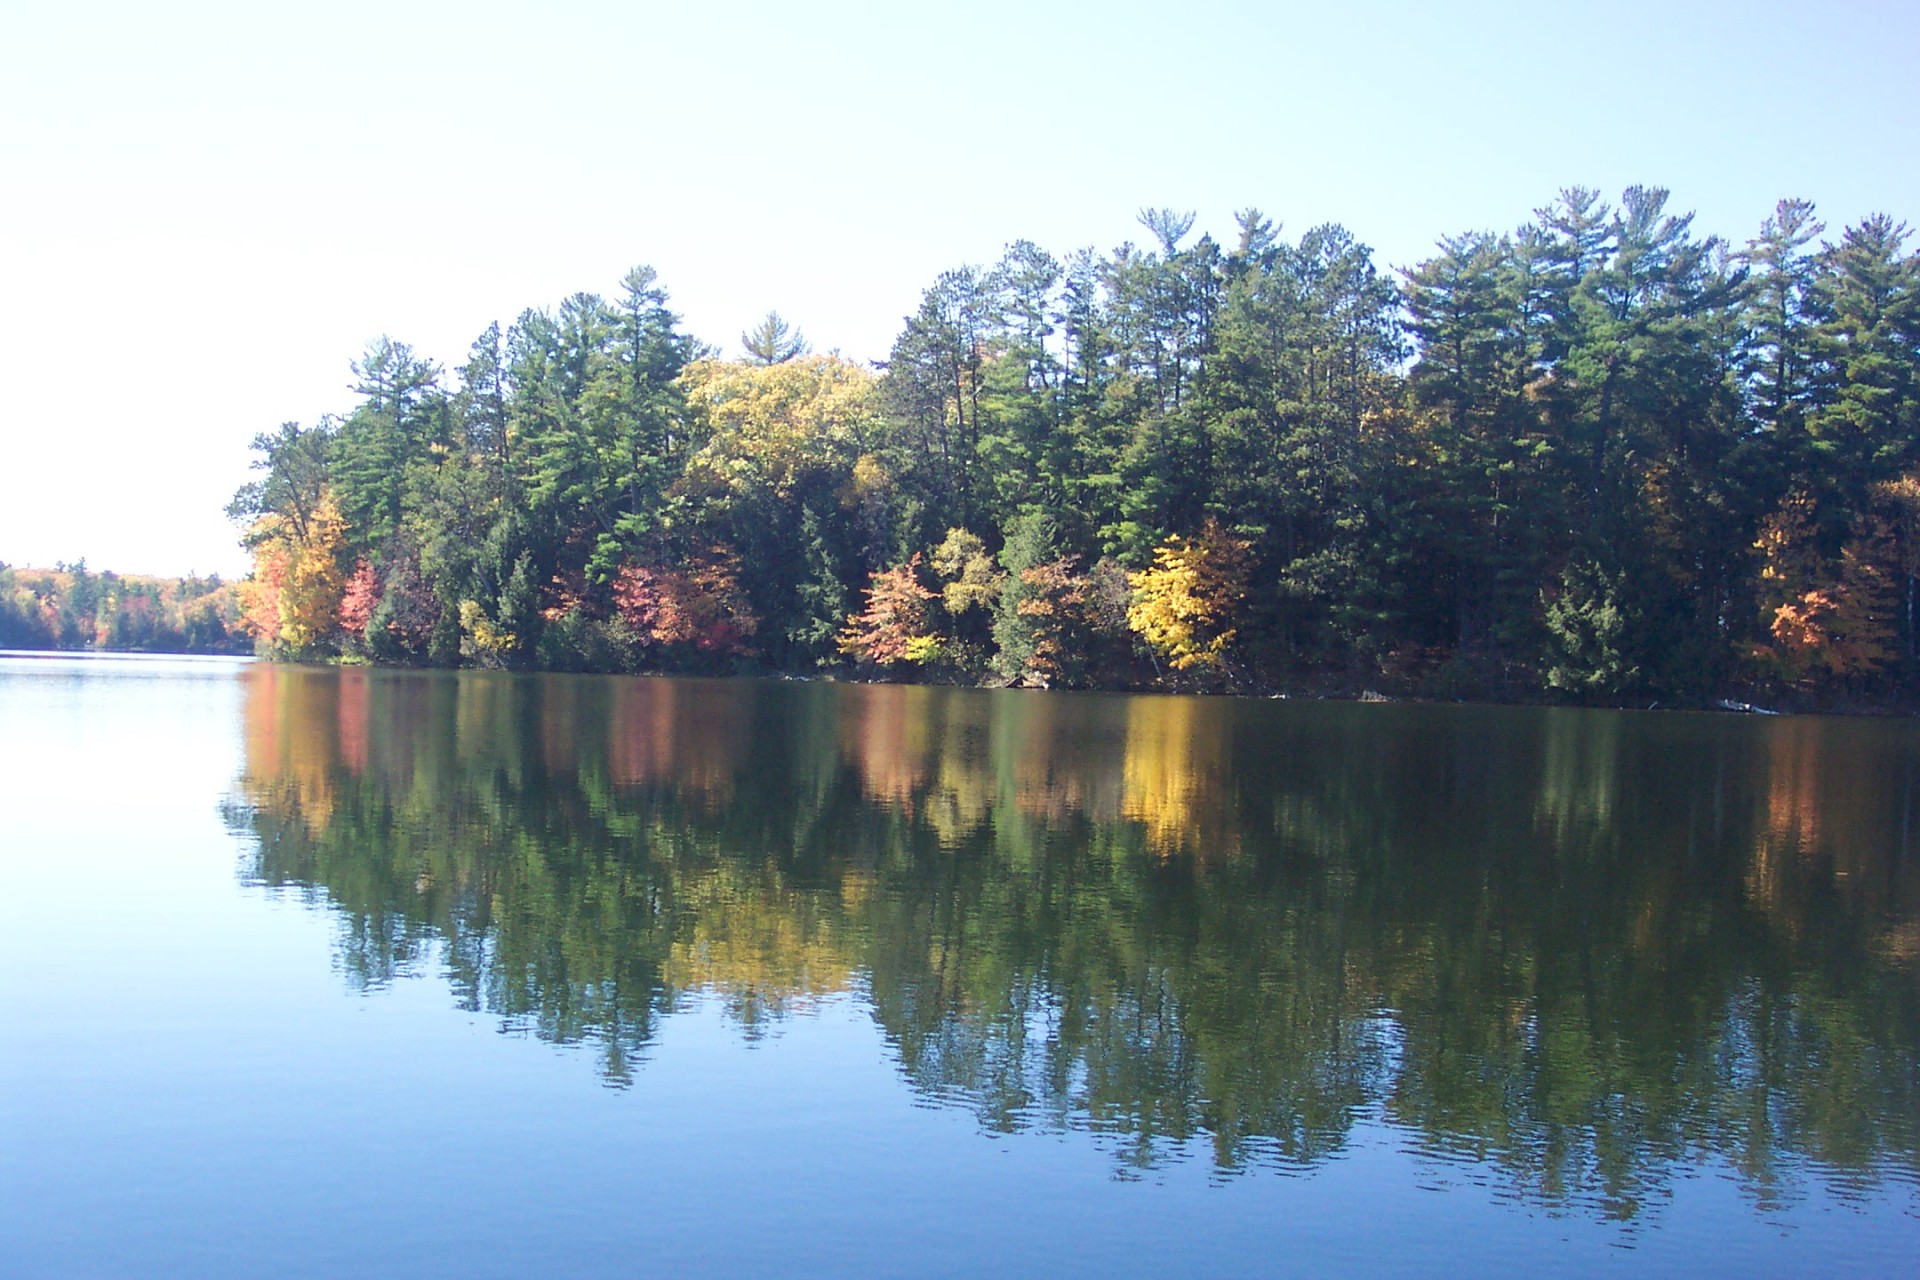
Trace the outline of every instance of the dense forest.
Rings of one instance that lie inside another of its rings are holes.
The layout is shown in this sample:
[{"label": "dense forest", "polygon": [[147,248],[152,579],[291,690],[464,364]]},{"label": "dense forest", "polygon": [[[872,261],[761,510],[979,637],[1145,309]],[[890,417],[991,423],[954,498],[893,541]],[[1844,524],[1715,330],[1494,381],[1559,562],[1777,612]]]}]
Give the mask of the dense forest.
[{"label": "dense forest", "polygon": [[881,365],[818,354],[776,313],[741,338],[745,358],[729,360],[683,331],[654,272],[636,267],[611,299],[583,293],[484,332],[452,373],[385,337],[353,364],[359,402],[344,415],[257,436],[259,476],[231,504],[256,561],[242,594],[247,625],[271,656],[578,670],[836,671],[897,679],[1114,687],[1229,688],[1681,704],[1760,696],[1794,705],[1908,705],[1920,688],[1914,603],[1920,553],[1920,276],[1904,225],[1879,215],[1831,235],[1808,201],[1784,200],[1744,244],[1699,234],[1662,189],[1631,187],[1614,203],[1572,187],[1512,233],[1449,236],[1425,262],[1394,272],[1335,224],[1291,238],[1253,209],[1223,243],[1171,210],[1142,211],[1143,243],[1058,257],[1021,240],[993,266],[956,268],[933,281]]},{"label": "dense forest", "polygon": [[218,574],[174,579],[90,571],[84,559],[49,571],[0,565],[0,648],[42,650],[96,649],[138,652],[219,654],[252,652],[255,639],[241,623],[237,585],[223,582]]}]

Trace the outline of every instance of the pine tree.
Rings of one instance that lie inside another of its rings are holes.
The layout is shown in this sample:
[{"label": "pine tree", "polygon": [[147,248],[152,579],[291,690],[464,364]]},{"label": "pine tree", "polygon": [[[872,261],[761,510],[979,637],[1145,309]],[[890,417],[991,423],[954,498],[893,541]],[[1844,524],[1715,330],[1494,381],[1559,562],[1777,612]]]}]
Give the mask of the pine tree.
[{"label": "pine tree", "polygon": [[793,328],[775,311],[770,310],[759,324],[741,334],[740,340],[749,362],[765,365],[779,364],[809,353],[811,348],[801,331]]}]

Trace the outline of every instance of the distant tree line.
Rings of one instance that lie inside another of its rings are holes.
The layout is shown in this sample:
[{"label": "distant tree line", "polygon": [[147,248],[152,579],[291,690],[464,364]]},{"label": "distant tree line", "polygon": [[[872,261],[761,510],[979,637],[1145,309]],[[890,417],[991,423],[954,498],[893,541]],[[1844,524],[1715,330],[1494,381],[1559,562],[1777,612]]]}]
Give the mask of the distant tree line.
[{"label": "distant tree line", "polygon": [[218,574],[205,578],[194,575],[176,579],[89,571],[84,559],[71,565],[60,564],[53,570],[20,569],[0,564],[0,648],[36,650],[105,650],[176,653],[249,653],[254,649],[254,635],[240,624],[239,602],[234,584],[224,583]]},{"label": "distant tree line", "polygon": [[741,336],[744,359],[726,360],[682,331],[652,270],[631,271],[612,300],[585,293],[482,334],[452,376],[401,343],[379,338],[354,365],[359,403],[343,415],[257,437],[259,477],[232,502],[256,563],[243,592],[247,625],[269,655],[573,670],[806,671],[1069,686],[1381,689],[1437,695],[1696,702],[1747,692],[1806,702],[1901,702],[1920,688],[1914,602],[1920,567],[1920,275],[1905,226],[1878,215],[1830,236],[1809,202],[1786,199],[1744,245],[1698,234],[1661,189],[1631,187],[1613,204],[1573,187],[1512,233],[1449,236],[1425,262],[1390,274],[1341,226],[1315,226],[1293,241],[1252,209],[1229,244],[1193,235],[1192,215],[1144,210],[1144,243],[1057,257],[1021,240],[997,264],[942,273],[875,369],[821,354],[777,314]]}]

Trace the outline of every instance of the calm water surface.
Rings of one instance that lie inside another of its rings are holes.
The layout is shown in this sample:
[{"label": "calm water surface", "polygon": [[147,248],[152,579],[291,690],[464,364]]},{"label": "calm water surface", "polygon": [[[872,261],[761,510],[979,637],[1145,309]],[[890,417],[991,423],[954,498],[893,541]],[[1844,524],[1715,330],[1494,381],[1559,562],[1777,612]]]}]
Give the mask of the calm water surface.
[{"label": "calm water surface", "polygon": [[1920,728],[1906,722],[1289,703],[735,682],[312,670],[215,662],[0,659],[0,1272],[10,1276],[841,1274],[948,1275],[1911,1274],[1920,1243]]}]

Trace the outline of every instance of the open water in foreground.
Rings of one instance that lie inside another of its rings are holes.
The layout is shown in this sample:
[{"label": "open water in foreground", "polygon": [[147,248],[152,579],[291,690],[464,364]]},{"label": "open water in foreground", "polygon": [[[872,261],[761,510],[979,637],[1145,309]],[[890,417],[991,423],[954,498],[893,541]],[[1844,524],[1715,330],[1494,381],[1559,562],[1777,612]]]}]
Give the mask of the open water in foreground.
[{"label": "open water in foreground", "polygon": [[1920,731],[1913,722],[1185,699],[758,682],[315,670],[214,661],[0,658],[0,1272],[10,1277],[651,1275],[1909,1275],[1920,1251]]}]

